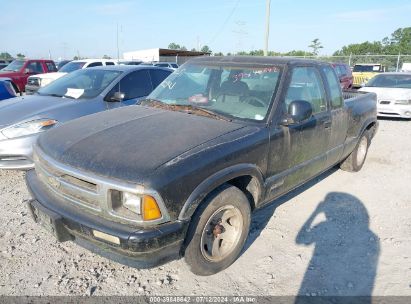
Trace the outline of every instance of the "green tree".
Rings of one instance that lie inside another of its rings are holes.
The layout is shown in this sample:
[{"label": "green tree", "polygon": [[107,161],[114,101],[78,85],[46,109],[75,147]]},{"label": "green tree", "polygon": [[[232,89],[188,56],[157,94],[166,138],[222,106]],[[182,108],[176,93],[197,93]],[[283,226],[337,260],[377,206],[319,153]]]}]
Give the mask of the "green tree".
[{"label": "green tree", "polygon": [[105,55],[101,58],[106,59],[111,59],[111,57],[107,55]]},{"label": "green tree", "polygon": [[306,56],[315,56],[315,54],[310,52],[308,52],[301,50],[293,50],[289,52],[282,54],[285,56],[297,56],[301,57]]},{"label": "green tree", "polygon": [[7,52],[3,52],[1,53],[0,54],[0,58],[3,59],[12,59],[13,57]]},{"label": "green tree", "polygon": [[323,45],[322,47],[321,43],[317,37],[316,39],[314,39],[308,47],[312,49],[312,53],[316,56],[318,55],[319,50],[323,48]]},{"label": "green tree", "polygon": [[182,45],[180,47],[180,45],[173,42],[168,45],[168,49],[177,50],[187,51],[187,48],[186,47]]},{"label": "green tree", "polygon": [[217,52],[212,55],[214,56],[223,56],[225,55],[221,52]]},{"label": "green tree", "polygon": [[400,28],[395,31],[392,33],[390,38],[386,37],[382,40],[382,44],[384,48],[384,53],[387,54],[395,55],[399,53],[408,55],[411,54],[411,27],[407,27],[409,28]]},{"label": "green tree", "polygon": [[24,59],[25,57],[25,55],[21,53],[19,53],[15,56],[19,59]]},{"label": "green tree", "polygon": [[201,52],[210,53],[212,53],[211,48],[210,50],[209,46],[205,45],[201,48]]},{"label": "green tree", "polygon": [[366,41],[366,42],[354,44],[351,44],[347,46],[343,46],[341,50],[336,51],[333,55],[336,56],[363,55],[372,54],[382,54],[383,52],[383,46],[381,42],[377,41],[372,42]]},{"label": "green tree", "polygon": [[192,52],[196,52],[197,50],[194,48],[191,49]]},{"label": "green tree", "polygon": [[181,49],[181,46],[180,45],[173,42],[168,45],[168,49],[179,50]]}]

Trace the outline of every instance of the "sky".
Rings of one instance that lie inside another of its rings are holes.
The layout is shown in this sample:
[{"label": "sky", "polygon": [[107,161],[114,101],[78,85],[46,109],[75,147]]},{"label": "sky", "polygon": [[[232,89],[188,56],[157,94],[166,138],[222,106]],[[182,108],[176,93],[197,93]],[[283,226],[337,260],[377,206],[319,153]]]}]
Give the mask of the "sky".
[{"label": "sky", "polygon": [[[164,0],[82,0],[61,1],[45,0],[32,1],[24,0],[0,0],[1,13],[0,22],[0,52],[9,52],[14,57],[18,52],[32,58],[48,58],[50,54],[53,59],[71,59],[76,55],[87,57],[117,56],[117,36],[120,55],[124,52],[152,48],[166,48],[172,41],[189,49],[208,45],[213,52],[232,53],[264,48],[266,0],[209,0],[205,1],[185,0],[168,1]],[[318,38],[324,48],[320,50],[320,55],[329,55],[347,44],[367,41],[379,41],[401,27],[411,27],[411,2],[407,0],[351,0],[329,1],[317,0],[303,1],[271,0],[269,50],[284,52],[295,50],[311,51],[308,46],[313,39]]]}]

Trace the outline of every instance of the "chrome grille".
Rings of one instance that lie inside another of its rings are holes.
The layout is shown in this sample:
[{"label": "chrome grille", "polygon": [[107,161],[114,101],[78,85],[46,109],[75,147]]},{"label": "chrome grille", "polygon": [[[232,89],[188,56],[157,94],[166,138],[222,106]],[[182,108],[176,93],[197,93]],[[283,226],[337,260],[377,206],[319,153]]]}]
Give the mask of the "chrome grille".
[{"label": "chrome grille", "polygon": [[40,86],[40,79],[38,78],[28,78],[27,83],[29,85],[36,86]]},{"label": "chrome grille", "polygon": [[35,167],[37,175],[42,182],[51,190],[56,194],[75,203],[96,211],[100,211],[98,185],[67,173],[59,169],[53,167],[44,159],[36,155],[35,160]]}]

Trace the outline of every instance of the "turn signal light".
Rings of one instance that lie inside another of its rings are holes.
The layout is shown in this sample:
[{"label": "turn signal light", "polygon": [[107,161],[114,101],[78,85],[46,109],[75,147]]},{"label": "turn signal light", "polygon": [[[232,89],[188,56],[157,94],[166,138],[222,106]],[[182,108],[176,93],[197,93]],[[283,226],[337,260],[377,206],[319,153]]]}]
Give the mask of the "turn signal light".
[{"label": "turn signal light", "polygon": [[161,212],[158,205],[156,201],[153,197],[147,195],[143,197],[143,209],[142,207],[143,213],[143,220],[147,221],[149,220],[153,220],[161,218]]}]

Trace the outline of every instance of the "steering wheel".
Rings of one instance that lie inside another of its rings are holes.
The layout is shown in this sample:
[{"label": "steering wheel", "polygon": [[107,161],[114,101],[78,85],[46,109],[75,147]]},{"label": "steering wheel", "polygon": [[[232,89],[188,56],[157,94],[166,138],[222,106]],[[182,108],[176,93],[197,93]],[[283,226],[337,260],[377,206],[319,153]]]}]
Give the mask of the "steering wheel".
[{"label": "steering wheel", "polygon": [[251,105],[257,107],[266,107],[266,105],[264,101],[261,98],[253,96],[247,96],[243,101],[243,102]]}]

